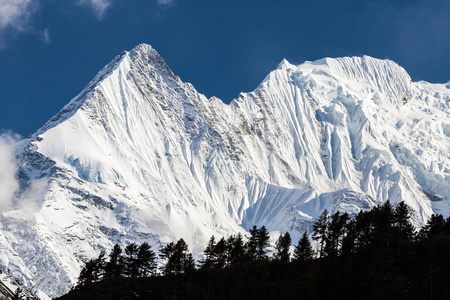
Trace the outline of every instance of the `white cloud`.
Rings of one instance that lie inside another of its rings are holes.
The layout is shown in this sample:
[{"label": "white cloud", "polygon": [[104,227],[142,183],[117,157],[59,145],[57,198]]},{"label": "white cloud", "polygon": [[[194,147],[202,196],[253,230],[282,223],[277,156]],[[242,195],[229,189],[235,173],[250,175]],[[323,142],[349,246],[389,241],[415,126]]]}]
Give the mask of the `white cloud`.
[{"label": "white cloud", "polygon": [[32,216],[34,212],[38,211],[44,199],[44,195],[48,185],[48,178],[35,179],[27,189],[19,193],[20,185],[19,180],[16,176],[18,168],[15,153],[16,146],[21,137],[17,134],[8,132],[6,133],[0,134],[0,213],[4,213],[8,212],[10,214],[15,211],[20,212],[19,216],[22,218],[27,218]]},{"label": "white cloud", "polygon": [[41,36],[41,37],[44,42],[48,44],[51,42],[49,30],[48,28],[47,28],[40,32]]},{"label": "white cloud", "polygon": [[174,0],[157,0],[157,4],[160,5],[168,6],[172,6],[175,2]]},{"label": "white cloud", "polygon": [[29,18],[32,13],[36,10],[37,4],[37,0],[0,0],[0,31],[8,27],[11,27],[17,30],[24,30],[27,24]]},{"label": "white cloud", "polygon": [[102,19],[105,13],[107,8],[111,5],[111,1],[109,0],[78,0],[78,4],[82,5],[86,5],[90,7],[93,11],[97,17],[98,19]]},{"label": "white cloud", "polygon": [[19,138],[16,134],[7,133],[0,135],[0,213],[12,207],[13,203],[13,199],[15,194],[19,189],[19,185],[18,181],[16,177],[17,167],[14,148],[15,150],[16,143]]}]

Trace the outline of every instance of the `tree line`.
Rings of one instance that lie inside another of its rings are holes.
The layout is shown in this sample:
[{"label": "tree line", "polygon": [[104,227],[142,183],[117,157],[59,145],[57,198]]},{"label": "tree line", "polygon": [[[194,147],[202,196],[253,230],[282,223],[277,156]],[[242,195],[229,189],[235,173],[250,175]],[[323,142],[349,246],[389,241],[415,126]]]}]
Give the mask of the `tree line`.
[{"label": "tree line", "polygon": [[[349,256],[356,254],[373,257],[382,257],[399,255],[403,247],[438,236],[450,236],[450,217],[446,219],[441,215],[432,215],[427,224],[417,232],[411,222],[410,208],[402,201],[394,207],[388,200],[383,204],[376,206],[368,211],[360,211],[354,218],[350,218],[348,214],[339,212],[331,214],[325,209],[314,223],[312,229],[312,239],[316,241],[317,249],[313,249],[306,231],[290,253],[292,241],[289,232],[280,235],[271,250],[269,233],[265,226],[258,227],[254,226],[249,231],[249,237],[244,237],[241,233],[217,240],[214,235],[210,238],[203,253],[203,258],[196,264],[186,242],[182,239],[167,244],[159,250],[159,256],[162,262],[161,266],[157,268],[157,256],[147,241],[139,245],[134,243],[127,246],[124,250],[116,243],[107,258],[103,252],[97,258],[88,260],[82,268],[78,280],[78,287],[110,277],[122,277],[139,278],[160,275],[188,274],[198,269],[202,270],[223,269],[253,261],[274,261],[282,263],[297,262],[306,262],[321,258],[344,256]],[[268,256],[271,251],[273,256]]]}]

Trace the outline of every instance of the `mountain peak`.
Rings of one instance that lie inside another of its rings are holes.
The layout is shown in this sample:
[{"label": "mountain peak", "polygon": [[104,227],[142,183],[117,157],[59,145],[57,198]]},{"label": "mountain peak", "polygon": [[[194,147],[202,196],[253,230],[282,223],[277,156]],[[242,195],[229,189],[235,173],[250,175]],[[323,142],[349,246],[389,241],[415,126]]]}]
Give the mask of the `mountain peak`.
[{"label": "mountain peak", "polygon": [[[314,81],[321,80],[325,80],[325,76],[335,82],[339,82],[347,84],[354,87],[359,87],[365,89],[370,93],[379,93],[384,94],[390,103],[398,107],[403,104],[403,98],[410,92],[412,83],[410,76],[403,68],[393,61],[386,59],[379,59],[364,55],[366,56],[360,56],[333,58],[323,58],[312,62],[307,61],[299,65],[294,66],[284,59],[278,66],[277,70],[284,69],[305,76],[309,74]],[[271,77],[269,76],[264,80],[266,81]]]},{"label": "mountain peak", "polygon": [[[18,153],[18,177],[23,185],[25,198],[37,194],[32,223],[17,222],[14,218],[22,211],[5,212],[0,220],[0,245],[5,251],[0,267],[19,277],[32,279],[37,287],[53,297],[66,292],[76,280],[82,262],[117,243],[122,247],[131,242],[147,242],[157,247],[183,237],[194,253],[200,253],[211,235],[224,236],[242,232],[254,225],[267,227],[270,231],[289,232],[294,240],[310,229],[315,219],[323,210],[348,212],[350,216],[388,200],[394,203],[405,201],[411,208],[416,224],[423,224],[436,207],[439,213],[450,211],[449,168],[450,123],[447,102],[450,92],[440,86],[414,84],[403,69],[391,61],[364,57],[327,58],[292,66],[285,58],[266,78],[255,92],[241,94],[229,107],[214,98],[210,101],[175,76],[153,47],[142,43],[129,52],[124,52],[99,72],[84,90],[38,132],[39,136]],[[399,98],[409,90],[413,105],[398,105]],[[57,283],[48,278],[59,278]]]}]

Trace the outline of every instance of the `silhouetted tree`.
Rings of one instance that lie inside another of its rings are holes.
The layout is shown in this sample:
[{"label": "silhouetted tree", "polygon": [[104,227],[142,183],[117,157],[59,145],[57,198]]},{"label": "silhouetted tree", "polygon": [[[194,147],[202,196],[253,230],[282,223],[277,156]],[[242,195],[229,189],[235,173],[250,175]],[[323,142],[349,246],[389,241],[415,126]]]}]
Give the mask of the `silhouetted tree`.
[{"label": "silhouetted tree", "polygon": [[279,238],[277,240],[275,245],[274,258],[275,260],[279,260],[282,262],[286,263],[290,261],[290,251],[291,239],[290,235],[287,231],[284,235],[280,234]]},{"label": "silhouetted tree", "polygon": [[372,223],[372,231],[373,243],[374,249],[379,252],[383,252],[389,249],[391,245],[389,244],[392,240],[394,229],[393,231],[394,219],[394,211],[392,206],[389,200],[383,204],[375,207],[371,211],[373,216]]},{"label": "silhouetted tree", "polygon": [[239,232],[236,236],[232,235],[227,239],[228,264],[230,265],[237,262],[242,261],[245,257],[245,246],[242,235]]},{"label": "silhouetted tree", "polygon": [[116,244],[109,255],[109,262],[106,263],[105,268],[105,277],[121,277],[123,273],[124,269],[124,258],[122,255],[122,251],[121,247],[117,244]]},{"label": "silhouetted tree", "polygon": [[194,260],[191,253],[189,253],[187,245],[183,239],[180,239],[176,244],[172,242],[168,244],[160,250],[160,257],[166,261],[165,265],[161,268],[164,275],[175,274],[186,273],[190,271],[195,270],[195,265]]},{"label": "silhouetted tree", "polygon": [[267,229],[264,225],[258,229],[255,224],[252,229],[249,230],[250,236],[249,240],[246,245],[246,253],[248,258],[252,260],[261,260],[268,259],[267,253],[267,249],[269,246],[269,237]]},{"label": "silhouetted tree", "polygon": [[299,240],[297,245],[294,250],[293,257],[294,260],[303,261],[312,260],[314,257],[314,251],[312,247],[306,232],[305,231],[300,240]]},{"label": "silhouetted tree", "polygon": [[105,257],[104,253],[100,253],[98,257],[99,258],[88,260],[83,267],[78,278],[78,286],[83,286],[90,283],[95,282],[101,279],[103,272],[105,264]]},{"label": "silhouetted tree", "polygon": [[222,237],[217,243],[214,248],[215,259],[214,268],[220,269],[225,267],[227,263],[227,245],[226,240]]},{"label": "silhouetted tree", "polygon": [[446,231],[446,223],[443,216],[440,214],[435,215],[433,213],[425,226],[423,230],[428,238],[431,238],[435,236],[440,236],[445,235]]},{"label": "silhouetted tree", "polygon": [[324,251],[327,255],[336,256],[340,254],[343,240],[345,236],[348,221],[349,217],[347,213],[342,214],[338,211],[331,216],[331,220],[329,224],[328,223],[326,238],[325,247]]},{"label": "silhouetted tree", "polygon": [[325,244],[327,240],[328,226],[328,221],[329,217],[328,215],[328,211],[325,209],[321,214],[313,225],[313,236],[312,234],[313,239],[317,241],[319,244],[319,256],[322,257],[324,256]]},{"label": "silhouetted tree", "polygon": [[208,242],[206,249],[203,252],[203,258],[199,263],[201,269],[210,269],[214,268],[214,264],[216,259],[215,254],[215,245],[216,247],[215,238],[213,234]]},{"label": "silhouetted tree", "polygon": [[352,230],[351,234],[355,236],[354,243],[356,250],[366,249],[371,245],[372,241],[372,223],[373,215],[371,211],[360,211],[356,216],[352,223],[351,230]]},{"label": "silhouetted tree", "polygon": [[146,277],[150,275],[154,275],[156,268],[156,256],[150,245],[146,242],[145,242],[140,245],[140,246],[138,250],[137,260],[138,270],[138,276],[141,277]]},{"label": "silhouetted tree", "polygon": [[346,233],[342,240],[341,254],[345,255],[349,255],[352,254],[355,250],[356,241],[357,235],[355,227],[355,220],[353,219],[348,221],[346,227]]},{"label": "silhouetted tree", "polygon": [[139,247],[137,244],[133,243],[128,245],[125,249],[125,255],[124,259],[125,265],[125,275],[133,278],[138,277],[139,273],[139,262],[138,257]]},{"label": "silhouetted tree", "polygon": [[398,240],[400,244],[404,242],[413,240],[414,236],[414,228],[410,221],[410,215],[408,207],[404,201],[397,204],[394,214],[394,226],[397,232]]}]

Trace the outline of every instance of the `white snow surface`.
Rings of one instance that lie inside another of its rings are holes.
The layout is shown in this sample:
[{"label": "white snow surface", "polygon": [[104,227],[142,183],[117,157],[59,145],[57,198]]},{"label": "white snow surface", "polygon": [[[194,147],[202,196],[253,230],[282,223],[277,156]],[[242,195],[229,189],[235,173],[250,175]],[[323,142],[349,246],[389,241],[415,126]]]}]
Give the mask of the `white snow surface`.
[{"label": "white snow surface", "polygon": [[66,293],[76,281],[83,262],[103,251],[108,253],[115,243],[125,246],[132,242],[150,242],[155,250],[167,242],[184,237],[195,255],[200,254],[211,235],[225,236],[263,225],[271,231],[290,232],[294,243],[324,209],[345,211],[353,214],[389,200],[394,204],[402,200],[411,208],[416,226],[422,225],[432,213],[450,214],[450,88],[447,84],[413,83],[406,71],[394,62],[367,57],[328,58],[295,66],[284,60],[263,81],[254,92],[242,94],[228,105],[215,97],[208,99],[174,75],[152,46],[142,44],[116,58],[98,74],[88,86],[35,134],[22,142],[17,151],[22,194],[40,185],[34,211],[25,213],[20,208],[0,214],[0,269],[53,298]]}]

